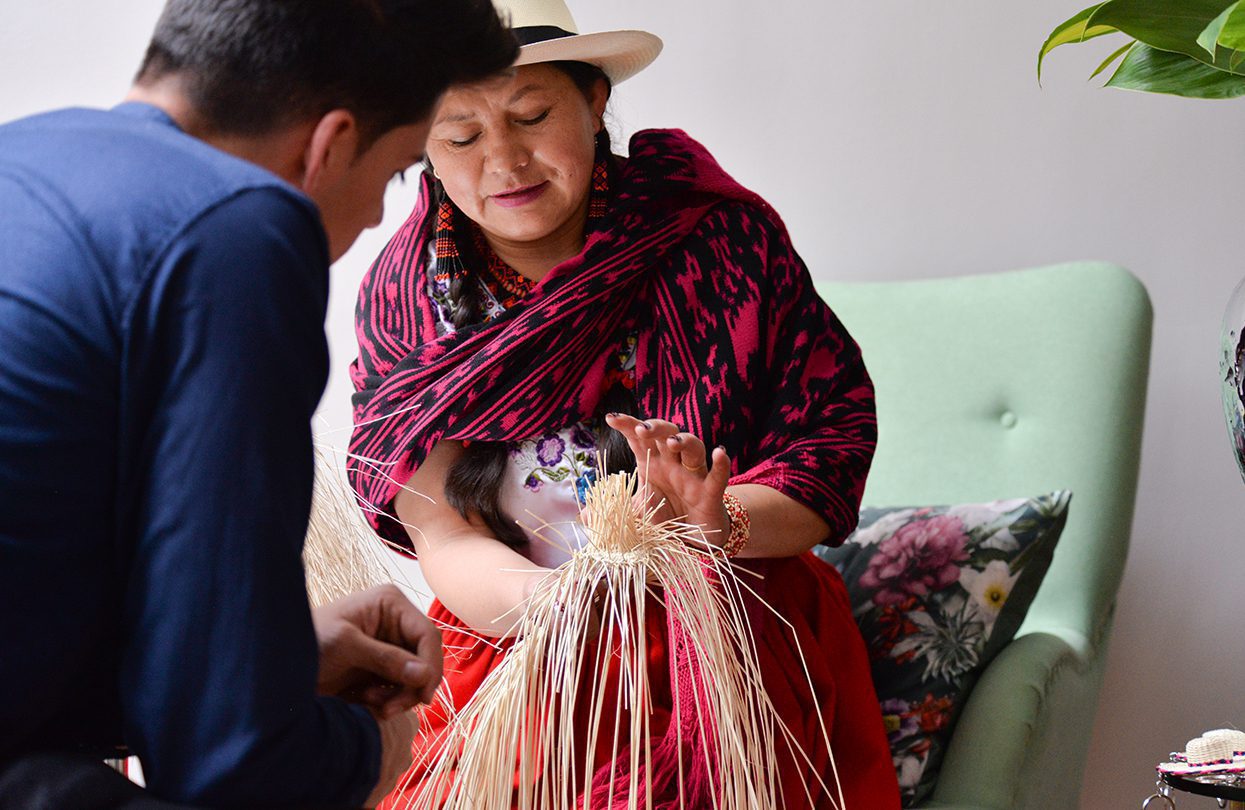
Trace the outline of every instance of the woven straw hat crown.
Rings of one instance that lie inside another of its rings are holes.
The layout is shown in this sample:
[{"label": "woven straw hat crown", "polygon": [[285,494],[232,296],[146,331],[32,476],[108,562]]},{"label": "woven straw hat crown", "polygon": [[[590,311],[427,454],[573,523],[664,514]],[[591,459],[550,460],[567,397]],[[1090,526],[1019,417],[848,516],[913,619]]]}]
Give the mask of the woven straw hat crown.
[{"label": "woven straw hat crown", "polygon": [[494,0],[495,6],[504,19],[508,20],[522,46],[516,66],[556,61],[577,61],[597,65],[615,85],[638,73],[650,64],[662,50],[662,40],[651,33],[637,30],[621,30],[582,34],[564,0]]}]

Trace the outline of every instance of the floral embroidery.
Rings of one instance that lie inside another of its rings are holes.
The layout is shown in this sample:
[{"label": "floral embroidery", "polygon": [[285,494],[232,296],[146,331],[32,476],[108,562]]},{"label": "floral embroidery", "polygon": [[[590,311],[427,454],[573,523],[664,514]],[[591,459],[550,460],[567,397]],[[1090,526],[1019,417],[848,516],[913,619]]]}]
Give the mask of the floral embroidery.
[{"label": "floral embroidery", "polygon": [[[433,304],[436,334],[440,337],[455,331],[452,320],[454,304],[450,292],[451,281],[448,274],[437,274],[429,273],[427,281],[428,295]],[[491,320],[505,311],[487,285],[478,281],[484,294],[482,299],[485,321]]]},{"label": "floral embroidery", "polygon": [[596,439],[594,434],[587,426],[582,423],[578,423],[571,428],[569,437],[572,445],[577,448],[582,449],[595,449],[596,445]]},{"label": "floral embroidery", "polygon": [[595,479],[596,460],[595,455],[596,447],[595,436],[590,427],[581,423],[556,433],[552,433],[530,440],[511,443],[510,448],[511,461],[519,470],[523,478],[525,488],[533,492],[539,492],[545,484],[573,481],[575,498],[582,504],[587,489]]},{"label": "floral embroidery", "polygon": [[587,492],[595,482],[597,477],[595,468],[587,468],[576,480],[576,499],[578,503],[582,505],[586,503]]},{"label": "floral embroidery", "polygon": [[551,435],[539,439],[536,443],[536,458],[544,467],[552,467],[560,462],[566,449],[567,442],[558,435]]}]

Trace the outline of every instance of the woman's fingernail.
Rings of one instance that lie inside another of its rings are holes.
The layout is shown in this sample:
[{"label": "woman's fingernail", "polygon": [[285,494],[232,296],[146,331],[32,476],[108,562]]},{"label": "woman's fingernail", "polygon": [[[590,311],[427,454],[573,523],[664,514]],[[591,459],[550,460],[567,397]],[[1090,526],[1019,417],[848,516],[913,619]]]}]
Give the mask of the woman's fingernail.
[{"label": "woman's fingernail", "polygon": [[644,422],[641,426],[648,430],[652,430],[653,429],[651,424],[647,422]]},{"label": "woman's fingernail", "polygon": [[672,437],[671,436],[671,441],[675,442],[676,443],[681,443],[683,442],[683,438],[681,436],[677,435]]},{"label": "woman's fingernail", "polygon": [[419,679],[426,674],[426,666],[420,662],[412,661],[408,661],[403,667],[402,674],[404,679],[408,681],[413,681]]}]

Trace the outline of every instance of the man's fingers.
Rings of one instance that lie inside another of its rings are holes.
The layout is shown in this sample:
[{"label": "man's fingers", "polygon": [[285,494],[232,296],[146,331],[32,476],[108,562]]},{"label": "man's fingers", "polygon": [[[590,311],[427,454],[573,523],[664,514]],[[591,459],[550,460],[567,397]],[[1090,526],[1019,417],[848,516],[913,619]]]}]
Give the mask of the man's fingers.
[{"label": "man's fingers", "polygon": [[429,674],[429,667],[408,650],[385,642],[373,641],[370,659],[374,662],[374,672],[387,680],[406,686],[422,686]]},{"label": "man's fingers", "polygon": [[363,636],[356,641],[355,662],[357,667],[383,680],[394,684],[421,689],[434,677],[439,681],[441,668],[431,666],[429,662],[421,660],[412,652],[399,646],[380,640]]},{"label": "man's fingers", "polygon": [[409,687],[400,688],[391,684],[369,686],[358,694],[341,696],[352,702],[364,706],[378,719],[386,719],[402,711],[409,710],[424,702],[422,691]]},{"label": "man's fingers", "polygon": [[421,688],[430,686],[433,691],[440,683],[443,672],[443,655],[441,633],[435,624],[403,597],[405,604],[394,608],[399,611],[398,620],[403,644],[416,654],[418,667],[407,664],[408,679],[402,682]]},{"label": "man's fingers", "polygon": [[408,688],[394,694],[389,699],[376,704],[377,709],[381,717],[388,718],[404,711],[408,711],[421,704],[430,703],[430,701],[423,699],[423,693],[418,690]]},{"label": "man's fingers", "polygon": [[398,705],[404,708],[432,700],[441,681],[443,664],[439,630],[405,596],[396,586],[386,585],[355,594],[316,609],[313,615],[321,648],[319,688],[325,694],[333,694],[363,704],[375,713]]},{"label": "man's fingers", "polygon": [[411,710],[419,702],[413,694],[407,701],[405,693],[401,699],[396,698],[386,702],[380,706],[380,714],[382,718],[388,719],[402,712]]},{"label": "man's fingers", "polygon": [[371,707],[380,707],[387,703],[402,688],[387,681],[370,685],[363,689],[358,696],[358,702]]},{"label": "man's fingers", "polygon": [[386,666],[398,665],[402,669],[387,674],[377,673],[397,683],[413,687],[423,694],[433,694],[442,679],[443,656],[440,632],[434,623],[408,599],[400,589],[392,585],[384,585],[367,592],[380,613],[376,637],[380,643],[393,648],[384,655],[393,656],[385,661]]}]

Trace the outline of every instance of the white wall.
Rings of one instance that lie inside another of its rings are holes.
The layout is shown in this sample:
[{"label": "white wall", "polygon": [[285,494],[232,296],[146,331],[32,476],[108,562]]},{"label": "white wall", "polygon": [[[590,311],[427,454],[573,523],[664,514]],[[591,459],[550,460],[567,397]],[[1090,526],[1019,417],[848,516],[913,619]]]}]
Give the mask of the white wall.
[{"label": "white wall", "polygon": [[[1035,53],[1047,31],[1089,0],[1046,0],[1030,4],[958,0],[918,5],[890,0],[841,3],[637,0],[609,3],[579,1],[576,10],[583,30],[641,26],[664,36],[668,50],[651,70],[619,88],[614,109],[618,131],[654,126],[680,126],[707,144],[730,171],[776,204],[816,276],[840,279],[893,279],[987,272],[1080,258],[1108,259],[1130,267],[1149,287],[1156,313],[1151,382],[1137,517],[1082,807],[1135,807],[1152,785],[1155,762],[1204,729],[1245,722],[1245,644],[1238,630],[1245,607],[1242,554],[1245,496],[1224,437],[1217,379],[1218,330],[1223,304],[1245,269],[1242,252],[1245,102],[1195,102],[1102,90],[1084,81],[1110,44],[1056,51],[1041,91],[1034,82]],[[156,0],[44,0],[40,4],[0,1],[0,120],[64,104],[108,105],[123,93],[161,3]],[[410,188],[394,190],[385,222],[337,265],[329,323],[335,372],[321,412],[327,438],[344,446],[349,425],[347,365],[354,352],[351,322],[354,288],[367,264],[410,209]]]}]

